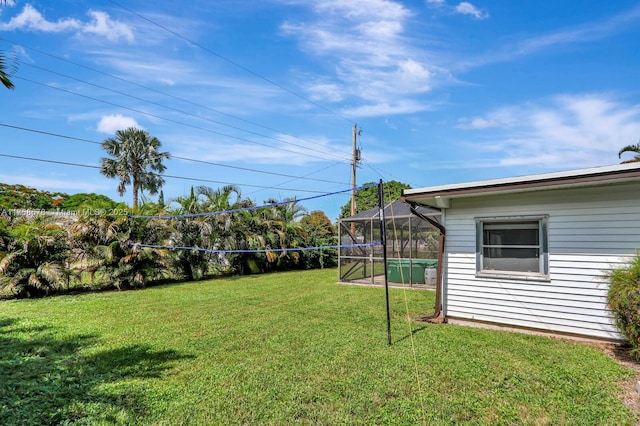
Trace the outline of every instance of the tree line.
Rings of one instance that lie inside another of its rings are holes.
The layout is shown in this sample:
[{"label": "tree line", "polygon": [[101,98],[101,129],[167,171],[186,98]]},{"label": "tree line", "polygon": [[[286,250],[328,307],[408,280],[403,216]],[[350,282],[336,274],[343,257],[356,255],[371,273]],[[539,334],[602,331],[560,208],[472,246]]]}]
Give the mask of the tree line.
[{"label": "tree line", "polygon": [[[128,186],[132,187],[132,208],[95,194],[70,196],[60,193],[41,193],[22,186],[5,186],[0,197],[7,207],[22,207],[17,210],[5,209],[0,218],[0,289],[19,297],[32,297],[80,288],[125,288],[142,287],[152,282],[171,280],[197,280],[221,274],[244,274],[286,269],[307,269],[336,265],[337,249],[298,250],[304,248],[334,246],[338,243],[335,227],[322,211],[308,212],[294,199],[264,201],[269,207],[258,208],[253,201],[242,197],[239,187],[230,185],[217,189],[204,186],[192,187],[189,195],[177,197],[167,206],[161,191],[164,181],[162,174],[166,168],[163,161],[170,158],[170,153],[160,151],[161,142],[143,129],[128,128],[105,140],[101,145],[108,156],[101,158],[100,174],[118,181],[117,191],[122,197]],[[75,207],[72,215],[47,214],[46,204],[63,209]],[[157,202],[139,203],[139,196],[145,191],[160,195]],[[186,214],[195,216],[174,218]],[[220,212],[214,215],[203,213]]]},{"label": "tree line", "polygon": [[[33,215],[4,210],[0,216],[0,290],[4,296],[34,297],[63,292],[83,290],[136,288],[159,282],[194,280],[229,274],[247,274],[290,269],[306,269],[336,266],[337,249],[294,251],[290,249],[333,245],[337,244],[336,228],[321,210],[308,213],[305,208],[295,201],[266,208],[257,208],[252,201],[241,197],[239,188],[232,186],[217,189],[202,186],[193,188],[188,196],[177,197],[171,208],[151,201],[136,208],[136,213],[153,216],[244,209],[240,211],[178,219],[133,218],[128,214],[134,211],[114,202],[108,207],[102,200],[97,206],[90,201],[79,206],[75,214],[64,215],[41,212]],[[198,249],[226,251],[237,250],[232,253],[203,251]],[[194,249],[169,249],[173,247],[190,247]],[[267,250],[263,252],[253,252],[249,250]],[[142,247],[140,243],[155,247]]]},{"label": "tree line", "polygon": [[[20,297],[34,297],[57,292],[81,289],[132,288],[169,280],[197,280],[222,274],[245,274],[290,269],[309,269],[337,265],[336,248],[304,249],[337,245],[337,231],[329,218],[320,210],[309,212],[294,199],[263,201],[268,207],[259,208],[252,200],[243,198],[239,187],[231,184],[217,189],[204,186],[192,187],[188,195],[179,196],[166,203],[162,192],[164,164],[171,154],[161,151],[161,142],[143,129],[129,128],[115,132],[115,137],[106,139],[101,145],[108,156],[101,158],[100,174],[117,180],[117,191],[122,197],[131,186],[132,206],[116,202],[103,195],[51,193],[17,185],[0,184],[0,206],[5,208],[0,216],[0,291]],[[377,194],[371,190],[357,194],[358,212],[377,205]],[[153,195],[160,193],[157,202],[138,202],[145,191]],[[394,181],[386,184],[396,197],[404,185]],[[183,218],[171,217],[185,214],[194,216]],[[56,210],[58,214],[48,214],[45,210]],[[343,217],[348,204],[342,207]],[[137,219],[131,216],[152,216]],[[221,212],[214,215],[204,213]]]}]

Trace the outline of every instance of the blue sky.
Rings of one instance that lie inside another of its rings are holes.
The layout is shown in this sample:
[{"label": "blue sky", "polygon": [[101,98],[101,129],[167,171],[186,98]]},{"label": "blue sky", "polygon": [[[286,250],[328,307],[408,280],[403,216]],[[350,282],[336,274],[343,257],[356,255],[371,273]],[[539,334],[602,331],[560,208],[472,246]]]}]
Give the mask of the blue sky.
[{"label": "blue sky", "polygon": [[[357,123],[362,157],[356,182],[397,180],[418,187],[614,164],[620,148],[640,140],[640,2],[506,0],[461,2],[448,0],[272,0],[174,1],[102,0],[26,1],[10,0],[0,10],[0,49],[16,61],[15,90],[0,90],[0,182],[18,183],[51,191],[103,193],[117,200],[116,181],[101,176],[96,168],[104,154],[98,143],[129,126],[144,128],[163,142],[163,149],[176,156],[167,163],[165,198],[187,194],[191,185],[221,186],[229,182],[240,186],[243,195],[260,203],[269,198],[306,198],[350,188],[352,128]],[[323,209],[334,220],[349,193],[302,202],[308,209]],[[26,157],[70,164],[50,163],[16,158]],[[130,191],[122,200],[130,203]]]}]

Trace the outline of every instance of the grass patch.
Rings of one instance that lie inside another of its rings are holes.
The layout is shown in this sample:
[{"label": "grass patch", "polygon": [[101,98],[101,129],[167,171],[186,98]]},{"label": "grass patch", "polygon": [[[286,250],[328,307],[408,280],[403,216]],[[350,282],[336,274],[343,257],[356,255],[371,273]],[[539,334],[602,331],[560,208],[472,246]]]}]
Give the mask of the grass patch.
[{"label": "grass patch", "polygon": [[433,305],[433,292],[392,290],[394,345],[387,346],[384,289],[336,285],[336,269],[261,275],[155,287],[143,290],[0,302],[0,424],[425,424],[634,424],[635,418],[618,397],[617,383],[633,374],[590,346],[544,337],[446,325],[429,325],[407,322],[406,300],[410,316],[429,313]]}]

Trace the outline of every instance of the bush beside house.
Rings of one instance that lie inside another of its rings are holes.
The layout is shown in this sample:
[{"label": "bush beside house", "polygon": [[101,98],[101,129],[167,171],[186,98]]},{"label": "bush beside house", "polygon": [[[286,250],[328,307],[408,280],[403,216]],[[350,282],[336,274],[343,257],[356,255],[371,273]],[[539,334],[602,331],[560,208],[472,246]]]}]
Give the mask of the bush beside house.
[{"label": "bush beside house", "polygon": [[608,293],[608,304],[612,312],[616,324],[620,331],[629,341],[632,346],[632,354],[638,359],[640,359],[640,252],[626,266],[613,270],[609,275],[610,286]]}]

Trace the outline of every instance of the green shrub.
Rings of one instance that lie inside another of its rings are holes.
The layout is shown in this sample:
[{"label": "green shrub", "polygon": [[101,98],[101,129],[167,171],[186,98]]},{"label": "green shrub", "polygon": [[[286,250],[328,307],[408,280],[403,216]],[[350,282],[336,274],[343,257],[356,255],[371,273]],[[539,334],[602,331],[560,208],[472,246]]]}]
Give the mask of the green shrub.
[{"label": "green shrub", "polygon": [[640,254],[637,254],[626,266],[613,270],[609,275],[610,287],[608,293],[608,305],[612,312],[616,324],[622,334],[627,337],[632,346],[632,354],[638,359],[640,359]]}]

